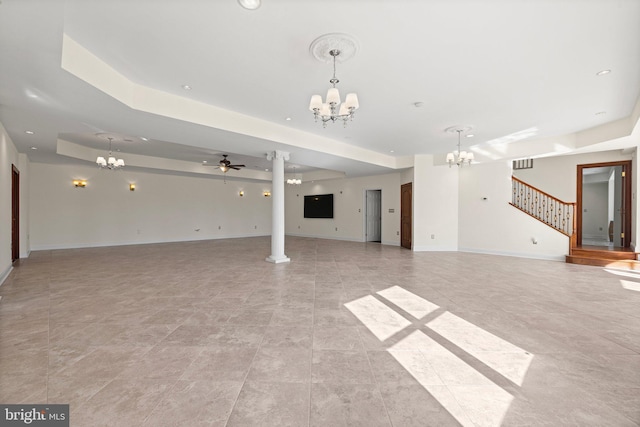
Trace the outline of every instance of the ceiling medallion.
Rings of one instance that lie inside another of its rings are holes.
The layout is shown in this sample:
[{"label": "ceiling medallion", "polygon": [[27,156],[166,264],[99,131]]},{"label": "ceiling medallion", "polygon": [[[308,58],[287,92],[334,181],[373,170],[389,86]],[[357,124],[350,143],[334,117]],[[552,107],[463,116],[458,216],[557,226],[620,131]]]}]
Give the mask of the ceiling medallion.
[{"label": "ceiling medallion", "polygon": [[[324,63],[330,63],[334,61],[341,63],[345,62],[355,56],[359,49],[359,44],[352,36],[341,33],[331,33],[320,36],[311,43],[309,50],[312,56],[317,60]],[[339,50],[341,54],[337,57],[332,55],[331,50]]]}]

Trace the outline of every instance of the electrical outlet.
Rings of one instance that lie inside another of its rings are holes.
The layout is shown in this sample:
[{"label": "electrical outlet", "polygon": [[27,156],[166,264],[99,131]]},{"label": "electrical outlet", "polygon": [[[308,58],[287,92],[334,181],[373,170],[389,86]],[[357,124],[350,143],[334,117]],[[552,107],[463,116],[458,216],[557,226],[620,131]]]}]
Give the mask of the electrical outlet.
[{"label": "electrical outlet", "polygon": [[431,239],[435,239],[435,234],[431,234],[430,238],[431,236]]},{"label": "electrical outlet", "polygon": [[338,229],[339,228],[335,227],[335,231],[338,231]]},{"label": "electrical outlet", "polygon": [[398,230],[397,233],[398,237],[400,234],[400,232]]},{"label": "electrical outlet", "polygon": [[218,229],[221,230],[221,226],[218,226]]}]

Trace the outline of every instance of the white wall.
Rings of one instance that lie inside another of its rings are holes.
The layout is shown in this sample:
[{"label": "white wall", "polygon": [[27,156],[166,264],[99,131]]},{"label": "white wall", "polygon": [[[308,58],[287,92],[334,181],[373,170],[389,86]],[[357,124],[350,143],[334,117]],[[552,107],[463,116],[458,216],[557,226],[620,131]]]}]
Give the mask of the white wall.
[{"label": "white wall", "polygon": [[[265,198],[262,193],[270,188],[270,184],[218,180],[203,178],[149,173],[124,169],[120,171],[99,170],[92,165],[60,165],[31,163],[30,202],[31,244],[33,250],[119,245],[267,235],[271,234],[271,198]],[[87,188],[75,188],[72,184],[73,179],[87,179]],[[129,191],[129,183],[136,183],[136,191]],[[244,198],[237,195],[241,189],[245,192]]]},{"label": "white wall", "polygon": [[18,168],[20,172],[20,198],[19,202],[20,214],[20,234],[19,238],[20,244],[20,258],[28,258],[31,250],[30,239],[30,223],[29,219],[30,205],[30,200],[29,196],[30,190],[30,162],[26,154],[20,153],[18,155]]},{"label": "white wall", "polygon": [[[617,150],[613,151],[535,159],[533,169],[512,171],[509,162],[496,162],[477,165],[461,170],[460,193],[460,250],[520,256],[536,258],[562,259],[568,253],[569,241],[567,237],[512,207],[508,203],[511,197],[511,174],[536,187],[566,202],[576,202],[576,165],[625,160],[631,159],[632,155]],[[534,237],[538,244],[533,244]],[[482,197],[489,197],[486,201]]]},{"label": "white wall", "polygon": [[28,235],[29,231],[28,213],[29,205],[25,198],[28,193],[29,171],[29,163],[26,156],[19,154],[2,124],[0,122],[0,285],[4,280],[11,270],[11,242],[12,200],[12,165],[16,166],[20,173],[20,246],[20,257],[28,257],[29,249]]},{"label": "white wall", "polygon": [[414,160],[414,181],[412,186],[413,204],[413,212],[412,243],[414,251],[458,251],[458,197],[459,167],[450,168],[446,165],[433,166],[433,155],[415,155]]},{"label": "white wall", "polygon": [[563,260],[569,249],[569,238],[510,205],[511,197],[511,162],[502,161],[475,165],[460,170],[460,216],[459,220],[460,250],[463,251],[546,259]]},{"label": "white wall", "polygon": [[[305,182],[297,186],[285,185],[285,231],[287,235],[345,240],[365,242],[365,190],[381,190],[382,201],[381,210],[382,216],[381,227],[383,244],[394,245],[399,245],[400,215],[400,195],[401,173],[395,173],[376,176]],[[334,194],[334,219],[318,219],[304,218],[303,212],[304,204],[304,196],[315,194]]]},{"label": "white wall", "polygon": [[608,223],[609,184],[606,180],[605,182],[593,182],[589,183],[585,182],[583,185],[583,196],[582,231],[583,238],[601,239],[608,240]]}]

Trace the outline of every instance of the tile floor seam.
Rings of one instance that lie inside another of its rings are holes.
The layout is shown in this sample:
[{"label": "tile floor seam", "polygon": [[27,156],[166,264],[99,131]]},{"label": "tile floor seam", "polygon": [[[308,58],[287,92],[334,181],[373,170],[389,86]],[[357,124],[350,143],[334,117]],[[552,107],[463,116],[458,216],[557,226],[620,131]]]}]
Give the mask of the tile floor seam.
[{"label": "tile floor seam", "polygon": [[261,339],[251,361],[248,365],[246,372],[242,381],[242,384],[232,406],[226,421],[225,422],[225,427],[227,426],[236,407],[240,398],[240,396],[245,385],[250,372],[252,367],[261,348],[266,334],[263,334]]},{"label": "tile floor seam", "polygon": [[[367,358],[367,362],[377,391],[380,397],[390,427],[394,425],[390,414],[387,405],[387,403],[383,395],[382,395],[380,383],[375,373],[369,356],[369,352],[364,348],[365,357]],[[361,337],[359,329],[356,330],[359,336],[362,342],[362,337]]]}]

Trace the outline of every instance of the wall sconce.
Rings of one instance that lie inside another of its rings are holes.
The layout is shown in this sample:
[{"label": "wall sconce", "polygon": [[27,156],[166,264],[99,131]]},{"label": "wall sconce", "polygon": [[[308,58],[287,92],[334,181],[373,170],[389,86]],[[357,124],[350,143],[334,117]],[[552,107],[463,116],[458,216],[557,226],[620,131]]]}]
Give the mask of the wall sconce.
[{"label": "wall sconce", "polygon": [[79,188],[85,188],[87,184],[86,180],[73,180],[73,183],[74,187]]},{"label": "wall sconce", "polygon": [[244,191],[239,191],[239,197],[243,197],[244,195]]},{"label": "wall sconce", "polygon": [[264,191],[263,193],[264,197],[269,197],[271,196],[271,192],[269,191]]},{"label": "wall sconce", "polygon": [[135,191],[136,187],[135,183],[130,183],[129,186],[129,190],[131,191]]}]

